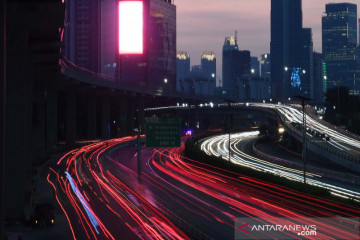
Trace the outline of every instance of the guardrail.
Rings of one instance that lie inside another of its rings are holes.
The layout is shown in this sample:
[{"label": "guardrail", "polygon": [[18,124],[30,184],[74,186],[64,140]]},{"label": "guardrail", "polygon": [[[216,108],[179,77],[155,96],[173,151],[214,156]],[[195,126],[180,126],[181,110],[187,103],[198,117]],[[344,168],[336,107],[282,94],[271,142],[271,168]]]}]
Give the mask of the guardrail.
[{"label": "guardrail", "polygon": [[79,67],[65,58],[60,59],[60,64],[62,73],[66,76],[85,83],[92,85],[129,92],[142,94],[146,95],[167,97],[183,99],[190,100],[199,100],[210,101],[215,100],[218,98],[214,95],[196,94],[198,95],[178,92],[157,91],[146,86],[140,86],[136,84],[131,84],[131,79],[123,80],[113,77],[97,73],[84,68]]}]

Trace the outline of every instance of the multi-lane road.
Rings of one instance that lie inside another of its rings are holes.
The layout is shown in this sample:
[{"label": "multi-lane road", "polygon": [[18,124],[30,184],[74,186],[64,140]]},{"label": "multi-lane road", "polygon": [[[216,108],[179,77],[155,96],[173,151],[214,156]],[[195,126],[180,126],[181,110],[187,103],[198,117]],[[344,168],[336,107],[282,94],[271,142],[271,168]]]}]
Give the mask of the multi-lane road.
[{"label": "multi-lane road", "polygon": [[[230,161],[233,163],[251,168],[261,172],[267,172],[296,181],[303,182],[303,171],[296,169],[282,166],[281,163],[273,163],[260,159],[249,154],[247,152],[244,148],[246,145],[246,141],[257,137],[260,132],[254,131],[250,132],[247,132],[235,134],[231,134],[230,143]],[[306,176],[308,184],[328,189],[332,194],[346,198],[350,198],[360,202],[360,188],[354,186],[348,189],[343,187],[339,184],[330,183],[328,180],[322,178],[319,174],[308,172]],[[210,137],[201,141],[199,145],[202,150],[209,155],[220,157],[225,161],[229,161],[229,134],[224,134],[218,136]]]},{"label": "multi-lane road", "polygon": [[[234,233],[239,230],[234,228],[235,217],[245,217],[253,219],[263,219],[263,223],[276,224],[274,217],[286,218],[289,224],[304,224],[305,218],[326,217],[341,217],[347,224],[345,228],[343,224],[313,220],[319,228],[317,236],[323,239],[358,239],[358,221],[351,219],[359,217],[360,209],[333,202],[298,192],[249,177],[215,168],[194,160],[183,158],[184,144],[180,148],[142,149],[142,177],[137,175],[137,157],[133,138],[129,137],[93,144],[67,153],[49,170],[48,181],[53,186],[58,203],[66,215],[74,239],[234,239]],[[295,230],[284,233],[287,238],[302,239]],[[272,238],[271,233],[263,232],[263,237]],[[257,238],[249,235],[248,239]]]}]

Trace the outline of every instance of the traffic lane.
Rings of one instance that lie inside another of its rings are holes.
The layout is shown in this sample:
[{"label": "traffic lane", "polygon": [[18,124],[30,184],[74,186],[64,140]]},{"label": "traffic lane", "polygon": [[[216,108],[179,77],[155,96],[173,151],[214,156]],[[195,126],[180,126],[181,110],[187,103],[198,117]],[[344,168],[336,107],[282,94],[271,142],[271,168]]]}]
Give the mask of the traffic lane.
[{"label": "traffic lane", "polygon": [[[243,133],[232,134],[230,148],[232,153],[231,158],[231,162],[235,164],[248,167],[260,172],[269,172],[295,181],[302,182],[303,180],[303,171],[287,167],[284,167],[279,164],[275,164],[249,155],[236,147],[239,143],[257,135],[257,132],[245,132]],[[201,141],[201,149],[209,155],[220,157],[226,161],[229,156],[228,145],[229,147],[229,139],[227,134],[217,136],[208,138]],[[321,177],[319,174],[307,173],[307,183],[311,185],[320,186],[328,189],[331,193],[345,198],[360,199],[360,195],[359,192],[355,191],[335,185],[331,185],[324,182],[312,178],[316,176]]]},{"label": "traffic lane", "polygon": [[[275,208],[279,209],[278,206],[273,206],[267,202],[263,202],[262,207],[264,208],[268,208],[275,207]],[[259,209],[255,209],[255,211],[260,212],[262,211]],[[261,216],[263,217],[267,216],[266,215],[265,216],[263,212]],[[221,202],[221,206],[224,206],[223,202],[222,204]],[[240,215],[238,211],[236,214],[239,215]],[[249,204],[247,204],[247,207],[249,207]],[[308,207],[305,207],[305,209],[308,209]],[[293,215],[293,217],[295,216],[299,216],[297,215]],[[203,198],[201,197],[201,199],[205,199]],[[310,212],[312,212],[311,210],[310,208]],[[277,202],[276,199],[275,202]],[[247,216],[249,215],[244,215]],[[274,213],[273,211],[272,213]],[[235,211],[236,213],[236,210]],[[278,212],[279,214],[279,211]]]},{"label": "traffic lane", "polygon": [[[143,160],[147,159],[147,163],[143,163],[144,167],[140,183],[135,171],[127,171],[126,167],[121,166],[117,163],[113,163],[117,166],[117,170],[122,169],[123,171],[115,173],[119,178],[124,179],[131,188],[135,189],[144,196],[144,198],[159,208],[166,208],[186,221],[190,225],[196,226],[208,234],[208,235],[223,239],[231,239],[233,236],[233,223],[231,218],[220,210],[214,209],[215,204],[209,203],[196,195],[198,192],[192,194],[192,189],[177,182],[167,176],[160,176],[151,169],[151,162],[153,151],[152,149],[143,151]],[[228,225],[224,227],[222,222],[215,220],[222,215],[227,218]],[[135,167],[136,157],[134,154],[133,165]],[[117,153],[122,156],[126,154],[123,153]],[[125,163],[130,163],[131,161],[126,160]],[[217,232],[212,232],[215,228]]]}]

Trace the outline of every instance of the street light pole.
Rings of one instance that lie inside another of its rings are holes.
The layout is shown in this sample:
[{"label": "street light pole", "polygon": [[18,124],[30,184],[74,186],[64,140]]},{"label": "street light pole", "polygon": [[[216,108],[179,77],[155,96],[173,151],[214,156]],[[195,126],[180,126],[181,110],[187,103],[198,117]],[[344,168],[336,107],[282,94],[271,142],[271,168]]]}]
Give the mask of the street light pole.
[{"label": "street light pole", "polygon": [[302,145],[302,149],[303,167],[303,174],[304,182],[306,185],[306,172],[307,154],[307,150],[306,133],[306,122],[305,105],[305,100],[310,100],[312,99],[302,96],[295,96],[296,98],[301,99],[303,115],[303,121],[302,138],[303,143]]},{"label": "street light pole", "polygon": [[231,162],[231,149],[230,145],[231,139],[231,131],[230,124],[231,126],[230,121],[231,123],[230,118],[231,114],[230,111],[231,107],[231,103],[230,100],[227,100],[228,106],[228,112],[229,110],[228,119],[228,124],[229,138],[228,153],[228,160],[230,164]]},{"label": "street light pole", "polygon": [[306,153],[307,153],[306,138],[306,123],[305,106],[304,99],[302,99],[303,118],[303,150],[302,148],[303,154],[303,160],[304,164],[303,169],[303,174],[304,182],[306,185],[306,162],[307,158]]}]

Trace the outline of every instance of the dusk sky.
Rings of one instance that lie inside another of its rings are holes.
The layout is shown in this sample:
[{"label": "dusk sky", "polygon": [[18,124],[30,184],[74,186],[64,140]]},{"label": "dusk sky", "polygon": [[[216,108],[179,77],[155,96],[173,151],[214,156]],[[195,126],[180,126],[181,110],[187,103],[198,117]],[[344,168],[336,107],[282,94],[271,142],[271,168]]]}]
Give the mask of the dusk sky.
[{"label": "dusk sky", "polygon": [[[240,50],[250,50],[252,56],[260,56],[261,54],[270,52],[270,8],[271,0],[174,0],[177,7],[177,50],[187,51],[190,54],[192,66],[200,64],[200,60],[202,52],[207,51],[215,51],[217,59],[217,74],[221,79],[222,55],[222,47],[225,36],[234,36],[235,30],[238,30],[238,42]],[[321,52],[321,18],[325,9],[325,4],[331,2],[344,2],[359,3],[359,0],[348,0],[344,1],[326,0],[303,0],[303,27],[308,27],[313,29],[314,50]]]}]

